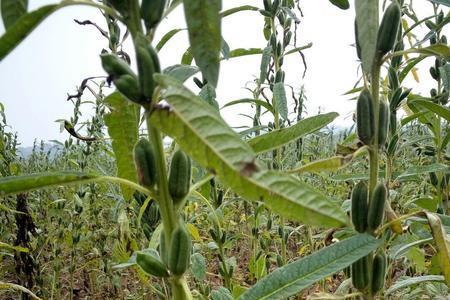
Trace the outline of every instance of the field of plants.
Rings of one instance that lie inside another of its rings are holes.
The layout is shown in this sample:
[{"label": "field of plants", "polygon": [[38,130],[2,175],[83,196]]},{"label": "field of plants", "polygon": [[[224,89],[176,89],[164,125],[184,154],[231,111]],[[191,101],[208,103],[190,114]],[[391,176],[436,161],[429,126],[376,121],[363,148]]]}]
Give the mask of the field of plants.
[{"label": "field of plants", "polygon": [[[301,34],[302,4],[300,0],[250,0],[247,5],[223,9],[222,0],[65,0],[30,11],[27,0],[1,0],[0,5],[5,32],[0,38],[0,61],[4,60],[41,22],[58,10],[70,6],[88,6],[102,16],[104,22],[78,21],[106,40],[102,53],[91,53],[100,60],[104,71],[103,77],[88,77],[77,83],[77,93],[67,97],[73,104],[73,115],[61,123],[67,140],[48,144],[36,141],[30,154],[20,153],[19,134],[8,123],[7,107],[0,106],[0,299],[210,299],[214,300],[305,299],[450,299],[450,50],[445,32],[450,21],[450,0],[317,0],[317,6],[332,6],[339,15],[355,10],[354,45],[336,45],[354,47],[354,59],[359,61],[357,82],[345,88],[354,106],[353,124],[347,127],[330,126],[339,114],[332,112],[314,115],[305,110],[307,98],[301,82],[309,73],[302,73],[308,61],[303,51],[314,51],[313,44],[300,45],[297,36]],[[222,61],[251,56],[260,58],[260,66],[245,85],[249,97],[219,105],[217,92]],[[264,20],[264,27],[254,34],[263,34],[267,45],[232,50],[222,36],[221,26],[234,14],[255,14]],[[176,65],[160,65],[162,50],[172,38],[186,29],[190,44]],[[158,25],[179,8],[184,12],[187,28],[170,30],[155,40]],[[237,106],[252,125],[228,124],[221,115],[222,109]],[[424,17],[416,14],[415,2],[428,5],[434,13]],[[434,87],[425,93],[419,93],[422,77],[433,81]],[[297,87],[285,82],[286,72],[298,72]],[[298,66],[285,64],[286,58],[296,55]],[[80,112],[87,106],[93,108],[88,119]],[[336,58],[329,55],[329,67]],[[95,101],[85,100],[93,94]]]}]

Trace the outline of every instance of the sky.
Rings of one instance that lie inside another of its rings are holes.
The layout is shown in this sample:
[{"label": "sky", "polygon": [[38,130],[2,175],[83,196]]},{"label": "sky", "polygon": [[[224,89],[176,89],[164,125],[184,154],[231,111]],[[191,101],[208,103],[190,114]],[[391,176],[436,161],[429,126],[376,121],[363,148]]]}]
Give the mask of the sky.
[{"label": "sky", "polygon": [[[12,131],[17,131],[22,146],[30,146],[35,139],[47,141],[56,139],[63,141],[68,137],[66,132],[60,132],[60,124],[54,121],[71,118],[74,106],[66,100],[68,93],[72,95],[85,77],[105,75],[100,63],[99,55],[102,49],[108,49],[107,41],[93,27],[77,25],[73,20],[90,20],[105,28],[105,23],[99,11],[92,7],[72,6],[58,11],[45,20],[30,36],[0,63],[0,103],[4,104],[8,121]],[[328,0],[300,0],[303,13],[297,34],[297,46],[313,42],[313,47],[304,51],[307,64],[306,77],[302,78],[304,67],[299,55],[295,53],[285,60],[286,84],[291,85],[298,91],[303,85],[308,99],[306,106],[308,115],[335,111],[341,115],[332,125],[343,126],[352,124],[352,115],[356,103],[343,94],[352,88],[358,78],[358,64],[354,43],[353,23],[355,15],[352,1],[350,10],[343,11],[331,5]],[[260,55],[222,61],[217,97],[221,106],[233,100],[251,97],[245,86],[259,76]],[[256,12],[247,11],[235,14],[224,19],[222,25],[222,35],[231,48],[263,48],[267,45],[263,35],[263,16]],[[182,31],[167,43],[160,53],[162,68],[179,63],[188,45],[187,31]],[[433,60],[426,60],[419,66],[420,84],[409,78],[405,83],[416,93],[427,95],[433,83],[427,71]],[[250,125],[249,119],[239,114],[245,113],[253,114],[253,110],[248,104],[224,109],[220,113],[231,126]],[[154,40],[156,42],[170,29],[186,27],[182,7],[178,7],[170,16],[161,22]],[[262,1],[246,0],[223,0],[223,9],[248,4],[262,7]],[[427,0],[415,0],[414,6],[419,15],[426,16],[432,12],[431,5]],[[57,1],[30,0],[29,10]],[[85,119],[89,117],[92,106],[85,104],[83,110]],[[426,27],[417,30],[419,36],[426,34]],[[133,52],[129,43],[124,49]],[[83,100],[92,100],[92,96],[87,95]],[[0,24],[0,34],[4,34],[4,28]],[[191,81],[188,86],[195,89]],[[294,107],[290,101],[290,111]]]}]

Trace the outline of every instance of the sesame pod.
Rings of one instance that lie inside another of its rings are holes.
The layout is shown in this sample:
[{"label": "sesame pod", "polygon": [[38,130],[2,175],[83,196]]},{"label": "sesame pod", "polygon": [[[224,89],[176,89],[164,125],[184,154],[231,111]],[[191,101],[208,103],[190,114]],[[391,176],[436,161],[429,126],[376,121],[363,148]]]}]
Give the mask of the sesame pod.
[{"label": "sesame pod", "polygon": [[149,45],[148,45],[147,49],[151,57],[153,62],[154,70],[156,73],[160,73],[161,71],[161,69],[158,55],[156,51],[153,46]]},{"label": "sesame pod", "polygon": [[329,0],[331,4],[332,4],[341,9],[344,10],[348,9],[350,6],[349,1],[347,0]]},{"label": "sesame pod", "polygon": [[352,264],[351,269],[352,283],[355,288],[361,291],[365,289],[368,286],[369,282],[368,262],[368,258],[367,256],[360,259],[354,263]]},{"label": "sesame pod", "polygon": [[290,31],[286,33],[284,40],[284,47],[288,46],[291,40],[292,36],[292,32]]},{"label": "sesame pod", "polygon": [[127,13],[129,1],[125,0],[107,0],[107,3],[123,15]]},{"label": "sesame pod", "polygon": [[150,30],[154,28],[161,20],[166,4],[166,0],[142,0],[141,9],[141,16],[144,21],[147,30]]},{"label": "sesame pod", "polygon": [[371,145],[374,134],[374,119],[373,106],[372,99],[370,93],[367,89],[364,89],[359,96],[357,103],[357,133],[360,140],[362,142],[366,145]]},{"label": "sesame pod", "polygon": [[390,112],[389,107],[386,101],[381,100],[380,102],[379,111],[378,142],[379,147],[384,147],[386,143],[389,128],[390,118]]},{"label": "sesame pod", "polygon": [[436,97],[437,95],[437,90],[434,88],[433,87],[430,91],[431,98],[432,97]]},{"label": "sesame pod", "polygon": [[136,262],[141,269],[146,273],[157,277],[168,277],[169,273],[167,268],[158,256],[155,254],[144,252],[139,251],[137,254],[136,258]]},{"label": "sesame pod", "polygon": [[355,39],[355,44],[357,52],[357,55],[358,59],[361,59],[361,47],[359,42],[358,33],[357,21],[356,18],[354,23]]},{"label": "sesame pod", "polygon": [[384,287],[386,270],[386,260],[385,256],[381,254],[377,254],[374,258],[372,268],[373,268],[371,289],[372,291],[373,296],[374,295]]},{"label": "sesame pod", "polygon": [[426,22],[425,20],[425,25],[429,28],[427,29],[433,30],[434,30],[434,29],[436,26],[432,21],[428,20]]},{"label": "sesame pod", "polygon": [[135,41],[135,45],[137,62],[139,78],[139,81],[141,92],[147,100],[147,102],[150,102],[152,97],[155,84],[154,85],[153,75],[155,72],[155,67],[152,56],[150,52],[150,47],[146,39],[142,36],[138,36]]},{"label": "sesame pod", "polygon": [[361,181],[353,188],[351,199],[351,213],[352,221],[356,231],[362,233],[366,231],[367,227],[367,223],[368,203],[367,199],[368,197],[368,192],[366,184]]},{"label": "sesame pod", "polygon": [[431,184],[436,187],[438,186],[438,178],[435,172],[430,172],[429,175]]},{"label": "sesame pod", "polygon": [[444,34],[441,38],[441,39],[440,43],[445,44],[447,44],[447,38]]},{"label": "sesame pod", "polygon": [[117,55],[105,52],[100,55],[101,59],[101,62],[104,69],[108,74],[114,77],[119,77],[123,75],[130,75],[135,76],[129,65],[122,59],[117,56]]},{"label": "sesame pod", "polygon": [[397,39],[397,35],[400,22],[401,14],[400,7],[396,2],[392,2],[388,7],[385,12],[380,26],[378,32],[377,45],[377,49],[380,54],[383,55],[392,50]]},{"label": "sesame pod", "polygon": [[383,220],[384,214],[384,209],[385,203],[387,196],[387,191],[385,185],[382,183],[378,183],[373,192],[372,199],[371,197],[370,202],[368,216],[368,228],[369,232],[374,232],[381,224]]},{"label": "sesame pod", "polygon": [[274,0],[272,4],[272,13],[275,15],[276,14],[278,9],[280,5],[280,1],[278,0]]},{"label": "sesame pod", "polygon": [[264,9],[267,11],[271,11],[271,4],[269,0],[263,0]]},{"label": "sesame pod", "polygon": [[188,268],[190,263],[191,249],[191,239],[184,225],[180,225],[173,231],[171,239],[171,243],[169,251],[169,263],[168,261],[169,270],[175,275],[181,276]]},{"label": "sesame pod", "polygon": [[191,162],[189,157],[182,151],[178,150],[173,154],[170,166],[169,182],[168,183],[169,191],[173,201],[176,204],[180,203],[186,196],[189,192],[191,177]]},{"label": "sesame pod", "polygon": [[439,80],[439,76],[436,68],[432,67],[430,67],[429,71],[432,78],[436,80]]},{"label": "sesame pod", "polygon": [[389,126],[391,134],[392,135],[394,135],[396,133],[397,129],[397,112],[395,111],[390,111],[390,119]]},{"label": "sesame pod", "polygon": [[134,158],[138,176],[138,180],[141,185],[145,187],[153,187],[157,180],[156,165],[155,155],[153,146],[147,139],[143,138],[136,143],[134,150]]},{"label": "sesame pod", "polygon": [[143,97],[140,93],[139,85],[137,80],[136,77],[126,74],[128,75],[123,75],[113,81],[118,91],[131,101],[137,103],[141,103]]}]

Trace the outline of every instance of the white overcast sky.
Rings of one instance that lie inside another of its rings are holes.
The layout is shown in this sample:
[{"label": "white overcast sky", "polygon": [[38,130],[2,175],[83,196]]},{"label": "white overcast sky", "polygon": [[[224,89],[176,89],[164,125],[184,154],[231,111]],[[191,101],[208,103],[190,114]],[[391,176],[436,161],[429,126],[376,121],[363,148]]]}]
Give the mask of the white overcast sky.
[{"label": "white overcast sky", "polygon": [[[73,109],[72,104],[66,101],[67,93],[73,93],[83,78],[91,76],[104,75],[98,55],[102,49],[108,47],[107,42],[93,27],[78,26],[72,19],[84,20],[89,19],[104,27],[103,18],[97,9],[85,7],[72,6],[59,11],[43,22],[25,41],[0,63],[0,102],[5,105],[8,122],[18,134],[23,146],[30,146],[35,138],[45,140],[59,139],[63,140],[67,137],[67,133],[61,133],[57,119],[69,119]],[[357,72],[358,65],[355,50],[351,45],[354,41],[353,29],[354,13],[353,0],[351,9],[343,11],[331,5],[328,0],[303,0],[301,4],[304,15],[298,31],[298,46],[313,42],[313,48],[304,51],[308,67],[305,79],[301,78],[304,68],[299,56],[295,54],[285,61],[286,83],[298,88],[304,84],[308,98],[307,107],[309,115],[315,115],[318,111],[325,112],[337,111],[340,115],[335,124],[339,125],[351,124],[351,116],[355,103],[342,93],[352,88],[358,77]],[[251,97],[250,93],[244,89],[245,84],[252,81],[259,73],[260,56],[248,56],[243,58],[233,59],[222,62],[219,86],[217,92],[218,100],[221,105],[236,99]],[[231,49],[257,47],[263,48],[266,44],[262,33],[263,17],[257,12],[246,12],[238,13],[223,20],[223,35]],[[181,57],[188,45],[186,31],[180,33],[167,44],[160,53],[162,66],[166,67],[180,62]],[[433,61],[425,61],[418,67],[421,73],[420,84],[408,79],[407,86],[426,95],[434,83],[428,74],[428,69]],[[155,42],[165,33],[174,28],[186,28],[182,7],[180,7],[167,19],[162,21]],[[249,124],[249,120],[239,115],[239,113],[252,113],[250,106],[246,105],[222,110],[222,115],[233,126]],[[430,2],[426,0],[415,0],[415,9],[422,16],[427,16],[432,11]],[[224,9],[246,4],[262,6],[262,1],[242,0],[223,0]],[[30,0],[30,10],[46,4],[57,1]],[[86,105],[84,118],[89,117],[89,107]],[[418,31],[420,36],[426,33],[426,28]],[[0,24],[0,33],[4,33],[4,28]]]}]

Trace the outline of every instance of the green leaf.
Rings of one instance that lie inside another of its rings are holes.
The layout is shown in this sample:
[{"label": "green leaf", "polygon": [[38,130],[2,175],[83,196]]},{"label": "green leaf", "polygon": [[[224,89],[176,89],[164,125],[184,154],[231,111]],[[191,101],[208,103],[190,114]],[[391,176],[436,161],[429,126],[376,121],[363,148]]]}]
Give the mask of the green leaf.
[{"label": "green leaf", "polygon": [[450,56],[450,49],[447,45],[443,44],[434,44],[427,47],[421,48],[416,48],[410,49],[406,52],[411,53],[416,53],[423,54],[427,56],[434,56],[443,57],[449,60]]},{"label": "green leaf", "polygon": [[164,69],[163,73],[175,78],[179,80],[180,82],[184,82],[198,72],[199,72],[199,68],[195,66],[179,64],[175,64],[177,65],[170,66]]},{"label": "green leaf", "polygon": [[8,30],[11,26],[15,24],[18,19],[27,12],[28,2],[28,0],[2,0],[1,3],[1,14],[5,29]]},{"label": "green leaf", "polygon": [[158,43],[155,48],[158,52],[160,51],[169,40],[179,32],[184,30],[186,29],[173,29],[165,34]]},{"label": "green leaf", "polygon": [[276,82],[273,88],[273,95],[276,106],[279,113],[281,117],[285,120],[286,120],[288,115],[288,111],[286,95],[284,84],[283,82]]},{"label": "green leaf", "polygon": [[379,16],[378,0],[355,0],[356,15],[358,30],[358,38],[361,49],[362,63],[363,69],[366,74],[370,74],[372,69],[373,61],[375,56],[376,50],[377,37],[379,22],[378,20]]},{"label": "green leaf", "polygon": [[0,195],[3,196],[10,194],[26,192],[42,188],[61,185],[76,184],[90,182],[99,178],[97,175],[89,174],[78,172],[60,172],[56,173],[45,173],[6,177],[0,178]]},{"label": "green leaf", "polygon": [[300,221],[306,224],[329,227],[341,226],[348,222],[347,217],[336,204],[332,203],[326,196],[292,176],[278,172],[266,170],[255,161],[256,155],[248,144],[240,139],[239,135],[227,125],[218,112],[213,107],[197,97],[174,79],[163,75],[155,75],[156,80],[162,88],[162,96],[170,104],[170,108],[163,105],[157,106],[150,119],[151,123],[165,133],[175,139],[182,149],[192,157],[200,165],[219,177],[222,183],[232,189],[246,199],[263,202],[273,211],[290,219]]},{"label": "green leaf", "polygon": [[349,8],[350,6],[349,2],[347,1],[349,0],[329,0],[331,3],[341,9],[345,10]]},{"label": "green leaf", "polygon": [[405,172],[398,176],[397,179],[413,176],[418,175],[427,174],[431,172],[450,172],[450,167],[443,164],[441,164],[435,163],[435,164],[416,166],[408,168]]},{"label": "green leaf", "polygon": [[231,58],[235,58],[244,56],[262,54],[263,52],[263,50],[259,48],[238,48],[231,51],[229,57]]},{"label": "green leaf", "polygon": [[438,104],[424,100],[414,100],[413,103],[416,104],[416,103],[420,105],[430,111],[445,119],[449,122],[450,122],[450,109],[447,108]]},{"label": "green leaf", "polygon": [[411,70],[419,63],[427,57],[428,56],[423,55],[419,56],[419,57],[411,59],[399,74],[399,81],[401,84]]},{"label": "green leaf", "polygon": [[272,48],[271,46],[267,46],[263,51],[260,67],[260,74],[259,83],[262,84],[265,82],[270,61],[272,52]]},{"label": "green leaf", "polygon": [[428,220],[436,246],[439,263],[447,286],[450,286],[450,250],[446,240],[447,234],[442,225],[441,219],[437,215],[430,213],[426,212],[425,214]]},{"label": "green leaf", "polygon": [[201,281],[205,280],[206,276],[206,261],[204,257],[204,256],[199,253],[196,253],[191,256],[192,267],[191,265],[191,271],[195,279]]},{"label": "green leaf", "polygon": [[240,99],[232,101],[229,102],[222,107],[223,108],[239,104],[248,103],[262,106],[263,107],[267,110],[271,112],[273,112],[273,109],[271,105],[265,101],[261,100],[254,99],[248,98],[244,98],[246,99]]},{"label": "green leaf", "polygon": [[184,10],[189,34],[189,38],[193,56],[197,64],[202,71],[204,78],[216,88],[219,76],[220,58],[220,54],[222,42],[221,29],[221,18],[219,14],[221,7],[221,0],[184,0]]},{"label": "green leaf", "polygon": [[338,115],[337,113],[333,112],[303,119],[294,125],[289,127],[271,131],[271,132],[261,135],[249,140],[249,144],[255,152],[260,153],[266,152],[280,147],[318,130],[322,128],[334,120]]},{"label": "green leaf", "polygon": [[238,12],[245,11],[259,11],[259,8],[254,6],[248,5],[243,5],[241,6],[232,8],[224,11],[220,13],[220,16],[223,18],[231,15]]},{"label": "green leaf", "polygon": [[332,157],[323,159],[311,162],[295,168],[289,171],[289,173],[298,173],[311,172],[316,173],[324,171],[335,171],[343,168],[347,166],[352,160],[352,156],[345,157],[343,156],[334,156]]},{"label": "green leaf", "polygon": [[428,1],[438,4],[440,4],[450,7],[450,0],[428,0]]},{"label": "green leaf", "polygon": [[[133,182],[137,182],[137,178],[133,155],[133,149],[138,139],[139,106],[127,101],[120,93],[116,92],[105,98],[105,102],[110,106],[111,112],[103,117],[108,128],[108,133],[112,140],[112,147],[115,155],[117,167],[117,176]],[[130,199],[133,195],[134,190],[127,186],[121,185],[122,192],[125,199]]]},{"label": "green leaf", "polygon": [[273,272],[261,280],[243,294],[238,300],[278,300],[285,299],[296,294],[320,280],[343,269],[359,259],[367,255],[378,247],[383,241],[366,234],[360,234],[320,250],[313,254],[277,269]]},{"label": "green leaf", "polygon": [[40,8],[34,11],[24,15],[19,19],[10,27],[8,29],[4,35],[0,37],[0,62],[7,55],[19,44],[48,16],[59,8],[59,5],[48,5]]},{"label": "green leaf", "polygon": [[439,67],[439,73],[443,83],[443,85],[446,90],[450,90],[450,66],[449,64],[445,64],[444,66]]},{"label": "green leaf", "polygon": [[401,289],[406,288],[410,286],[415,285],[426,282],[435,281],[441,282],[445,281],[443,276],[431,275],[427,275],[425,276],[420,276],[406,279],[397,281],[397,282],[388,289],[386,290],[385,295],[386,296],[387,296]]}]

